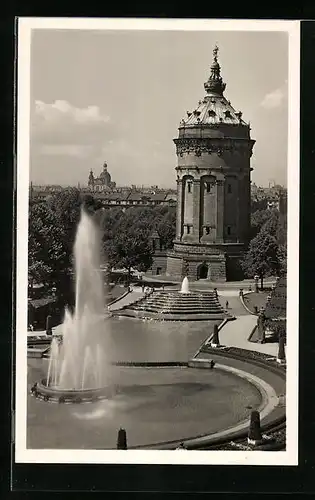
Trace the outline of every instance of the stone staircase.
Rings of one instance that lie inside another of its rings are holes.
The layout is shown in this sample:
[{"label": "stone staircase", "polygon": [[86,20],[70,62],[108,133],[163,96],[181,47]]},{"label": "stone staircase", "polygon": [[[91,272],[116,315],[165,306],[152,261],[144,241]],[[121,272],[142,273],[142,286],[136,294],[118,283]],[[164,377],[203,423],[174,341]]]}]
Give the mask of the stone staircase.
[{"label": "stone staircase", "polygon": [[167,290],[163,291],[155,291],[146,296],[141,298],[133,303],[125,306],[120,309],[112,312],[114,315],[127,316],[150,319],[165,320],[190,320],[223,319],[229,316],[223,308],[216,295],[213,291],[195,291],[187,293],[182,293],[178,291]]}]

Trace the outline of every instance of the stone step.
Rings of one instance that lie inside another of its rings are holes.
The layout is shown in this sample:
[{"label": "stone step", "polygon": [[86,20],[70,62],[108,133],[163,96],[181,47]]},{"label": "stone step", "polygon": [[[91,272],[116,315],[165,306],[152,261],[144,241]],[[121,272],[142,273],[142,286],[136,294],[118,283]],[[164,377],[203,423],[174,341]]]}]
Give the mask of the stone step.
[{"label": "stone step", "polygon": [[140,315],[144,317],[147,313],[160,318],[164,316],[168,319],[171,317],[185,316],[190,318],[194,316],[225,315],[224,310],[214,292],[192,292],[187,294],[183,294],[177,291],[155,291],[149,295],[143,297],[133,303],[125,304],[121,310],[126,314]]},{"label": "stone step", "polygon": [[153,302],[148,303],[144,302],[142,303],[133,303],[132,305],[135,307],[150,307],[152,306],[157,307],[161,309],[176,308],[181,309],[189,309],[200,308],[204,309],[213,308],[218,308],[221,310],[223,310],[222,306],[218,304],[204,304],[206,305],[200,304],[185,305],[175,304],[161,304]]},{"label": "stone step", "polygon": [[163,320],[164,321],[196,321],[200,320],[204,321],[209,320],[222,320],[226,317],[225,313],[219,312],[214,313],[208,312],[199,313],[193,312],[189,314],[181,313],[170,313],[168,314],[146,311],[131,310],[129,307],[125,309],[117,310],[113,312],[113,316],[124,316],[136,318],[141,319],[150,319],[159,321]]},{"label": "stone step", "polygon": [[194,291],[196,292],[183,293],[176,291],[170,290],[172,291],[155,291],[150,293],[153,294],[157,296],[168,296],[177,295],[183,297],[189,297],[208,296],[213,296],[217,295],[213,292],[202,291],[200,292]]},{"label": "stone step", "polygon": [[165,303],[165,304],[152,301],[153,302],[146,302],[132,303],[136,306],[156,306],[160,308],[163,308],[176,307],[180,309],[186,309],[186,308],[190,309],[196,307],[205,308],[218,307],[223,310],[223,307],[219,304],[215,303],[209,304],[197,304],[199,303],[191,304],[187,304]]},{"label": "stone step", "polygon": [[176,298],[164,299],[152,297],[148,297],[150,298],[144,298],[136,302],[152,302],[166,304],[172,303],[173,304],[183,304],[187,305],[192,304],[207,304],[220,303],[219,301],[214,299],[194,300],[188,300],[190,301],[175,299]]},{"label": "stone step", "polygon": [[217,301],[201,301],[187,302],[187,303],[179,301],[169,301],[149,300],[143,300],[141,301],[137,301],[137,303],[145,303],[149,304],[151,303],[165,305],[176,305],[186,307],[197,305],[206,306],[215,304],[219,304],[218,303]]},{"label": "stone step", "polygon": [[182,309],[191,309],[198,308],[205,309],[218,308],[221,310],[223,310],[222,306],[219,305],[214,303],[215,304],[195,304],[191,305],[169,304],[161,304],[153,302],[149,302],[151,303],[146,303],[132,304],[136,307],[158,307],[159,309],[163,309],[176,308],[181,310]]},{"label": "stone step", "polygon": [[170,298],[175,296],[182,300],[186,300],[204,298],[216,298],[215,294],[208,294],[194,293],[184,294],[176,293],[176,292],[164,294],[157,292],[152,292],[154,293],[149,295],[151,296],[167,298],[165,297]]},{"label": "stone step", "polygon": [[210,313],[208,314],[215,313],[223,313],[223,309],[202,309],[198,308],[190,309],[180,309],[170,308],[166,310],[167,309],[160,309],[156,307],[136,307],[128,306],[130,307],[126,307],[126,309],[130,309],[134,311],[146,311],[158,313],[163,314],[195,314],[193,313],[199,314],[206,313],[204,314]]},{"label": "stone step", "polygon": [[141,299],[149,301],[151,300],[163,302],[167,302],[174,301],[182,303],[186,303],[205,302],[214,302],[219,300],[213,297],[201,297],[195,298],[183,299],[179,297],[158,297],[150,296],[146,298]]}]

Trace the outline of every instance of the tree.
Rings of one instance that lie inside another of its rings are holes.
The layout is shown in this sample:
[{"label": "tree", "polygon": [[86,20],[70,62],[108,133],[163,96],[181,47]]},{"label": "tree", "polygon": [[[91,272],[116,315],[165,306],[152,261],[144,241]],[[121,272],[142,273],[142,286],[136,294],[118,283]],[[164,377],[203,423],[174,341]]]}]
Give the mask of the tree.
[{"label": "tree", "polygon": [[73,303],[73,283],[72,279],[73,261],[73,249],[77,227],[79,221],[82,205],[88,213],[93,214],[100,205],[90,194],[84,194],[75,188],[69,188],[55,194],[45,202],[37,203],[30,203],[29,218],[29,274],[30,286],[34,282],[39,282],[49,286],[56,284],[58,296],[63,298],[67,303]]},{"label": "tree", "polygon": [[93,215],[101,206],[100,202],[94,199],[92,195],[88,193],[82,193],[79,189],[70,187],[55,194],[50,201],[51,208],[55,213],[61,227],[63,228],[65,240],[65,244],[68,248],[70,253],[72,253],[77,227],[80,218],[81,210],[83,206],[88,214]]},{"label": "tree", "polygon": [[261,209],[254,211],[251,215],[251,239],[255,237],[259,232],[263,225],[275,214],[275,210],[265,209]]},{"label": "tree", "polygon": [[273,212],[271,216],[264,224],[255,238],[251,240],[248,251],[245,255],[241,263],[243,269],[246,275],[250,277],[257,275],[260,277],[261,283],[261,287],[263,290],[263,282],[264,278],[273,274],[279,274],[281,268],[281,264],[279,260],[279,245],[277,240],[277,236],[279,227],[279,215],[277,212]]},{"label": "tree", "polygon": [[287,213],[283,214],[279,213],[279,222],[277,230],[276,236],[278,243],[278,258],[280,265],[280,273],[285,273],[287,268]]},{"label": "tree", "polygon": [[252,212],[256,211],[257,210],[266,210],[267,208],[267,198],[262,198],[264,199],[252,199],[251,202],[251,208]]},{"label": "tree", "polygon": [[115,253],[113,248],[114,246],[114,240],[115,232],[119,230],[119,220],[123,217],[123,213],[122,209],[117,207],[106,209],[104,208],[95,212],[94,219],[98,225],[100,229],[102,235],[101,239],[102,243],[101,253],[103,262],[107,264],[109,268],[113,268],[115,259],[114,257]]},{"label": "tree", "polygon": [[176,229],[176,215],[175,211],[168,210],[164,215],[157,223],[157,231],[159,235],[162,245],[166,248],[172,248],[173,244],[173,241],[175,237]]},{"label": "tree", "polygon": [[31,205],[29,213],[28,261],[28,271],[30,286],[32,287],[34,282],[43,284],[47,287],[58,281],[61,273],[67,274],[69,271],[69,262],[67,256],[67,250],[64,245],[64,238],[63,229],[60,225],[55,212],[44,202]]},{"label": "tree", "polygon": [[150,229],[146,221],[145,212],[137,209],[129,209],[118,218],[112,229],[111,239],[106,241],[107,249],[107,254],[108,260],[113,267],[127,269],[128,273],[128,282],[130,281],[131,273],[131,269],[135,268],[141,271],[146,271],[152,264],[152,258],[153,252],[149,241]]}]

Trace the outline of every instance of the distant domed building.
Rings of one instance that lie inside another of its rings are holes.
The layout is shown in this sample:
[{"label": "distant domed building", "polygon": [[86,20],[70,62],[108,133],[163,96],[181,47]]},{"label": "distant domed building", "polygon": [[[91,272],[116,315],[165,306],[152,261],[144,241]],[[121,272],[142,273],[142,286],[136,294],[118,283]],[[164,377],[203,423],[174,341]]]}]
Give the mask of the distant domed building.
[{"label": "distant domed building", "polygon": [[109,191],[116,187],[116,183],[111,181],[111,176],[107,169],[107,164],[106,161],[103,165],[103,170],[99,176],[95,178],[94,175],[92,168],[89,175],[88,183],[88,187],[94,192]]},{"label": "distant domed building", "polygon": [[176,169],[177,175],[177,209],[176,232],[173,251],[168,253],[165,272],[173,276],[187,276],[192,279],[208,279],[214,281],[236,280],[242,277],[239,261],[247,245],[250,226],[250,177],[251,173],[250,160],[254,143],[250,136],[250,125],[243,120],[241,112],[236,112],[224,95],[226,85],[222,80],[218,58],[218,47],[213,50],[214,58],[209,79],[204,84],[206,94],[193,112],[187,112],[187,117],[180,122],[178,138],[174,139],[178,161]]}]

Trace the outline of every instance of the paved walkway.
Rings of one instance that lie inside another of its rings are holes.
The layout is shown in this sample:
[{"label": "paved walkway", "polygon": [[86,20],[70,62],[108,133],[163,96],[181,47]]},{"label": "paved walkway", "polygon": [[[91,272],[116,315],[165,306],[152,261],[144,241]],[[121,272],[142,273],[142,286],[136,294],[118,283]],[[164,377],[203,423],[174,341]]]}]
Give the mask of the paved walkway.
[{"label": "paved walkway", "polygon": [[257,323],[257,316],[248,313],[248,312],[244,307],[239,297],[238,291],[234,290],[223,290],[219,292],[219,301],[225,309],[226,305],[226,301],[228,301],[229,305],[228,311],[237,318],[235,320],[227,322],[225,326],[221,329],[219,334],[220,342],[223,345],[235,347],[263,353],[273,356],[277,356],[278,350],[278,343],[266,343],[264,344],[249,342],[248,339],[253,329]]},{"label": "paved walkway", "polygon": [[224,309],[226,309],[226,304],[228,301],[228,309],[227,307],[228,312],[229,312],[236,317],[247,315],[249,314],[241,303],[238,292],[234,291],[235,292],[228,290],[224,291],[219,291],[218,294],[219,301]]},{"label": "paved walkway", "polygon": [[109,311],[114,311],[120,309],[125,306],[129,305],[136,301],[145,296],[145,292],[143,294],[141,288],[132,291],[113,304],[109,306]]},{"label": "paved walkway", "polygon": [[272,356],[277,356],[278,350],[278,343],[268,343],[262,344],[250,342],[247,340],[257,321],[257,317],[250,315],[238,316],[236,320],[227,322],[225,326],[220,330],[219,334],[220,344],[227,346],[240,348],[268,354]]},{"label": "paved walkway", "polygon": [[248,341],[248,337],[257,323],[257,316],[248,313],[241,302],[237,291],[228,290],[224,291],[219,291],[219,300],[223,307],[226,308],[226,301],[228,301],[229,305],[228,311],[237,318],[227,322],[219,332],[220,344],[227,346],[235,347],[263,353],[273,356],[277,356],[278,350],[278,343],[269,343],[261,344]]}]

